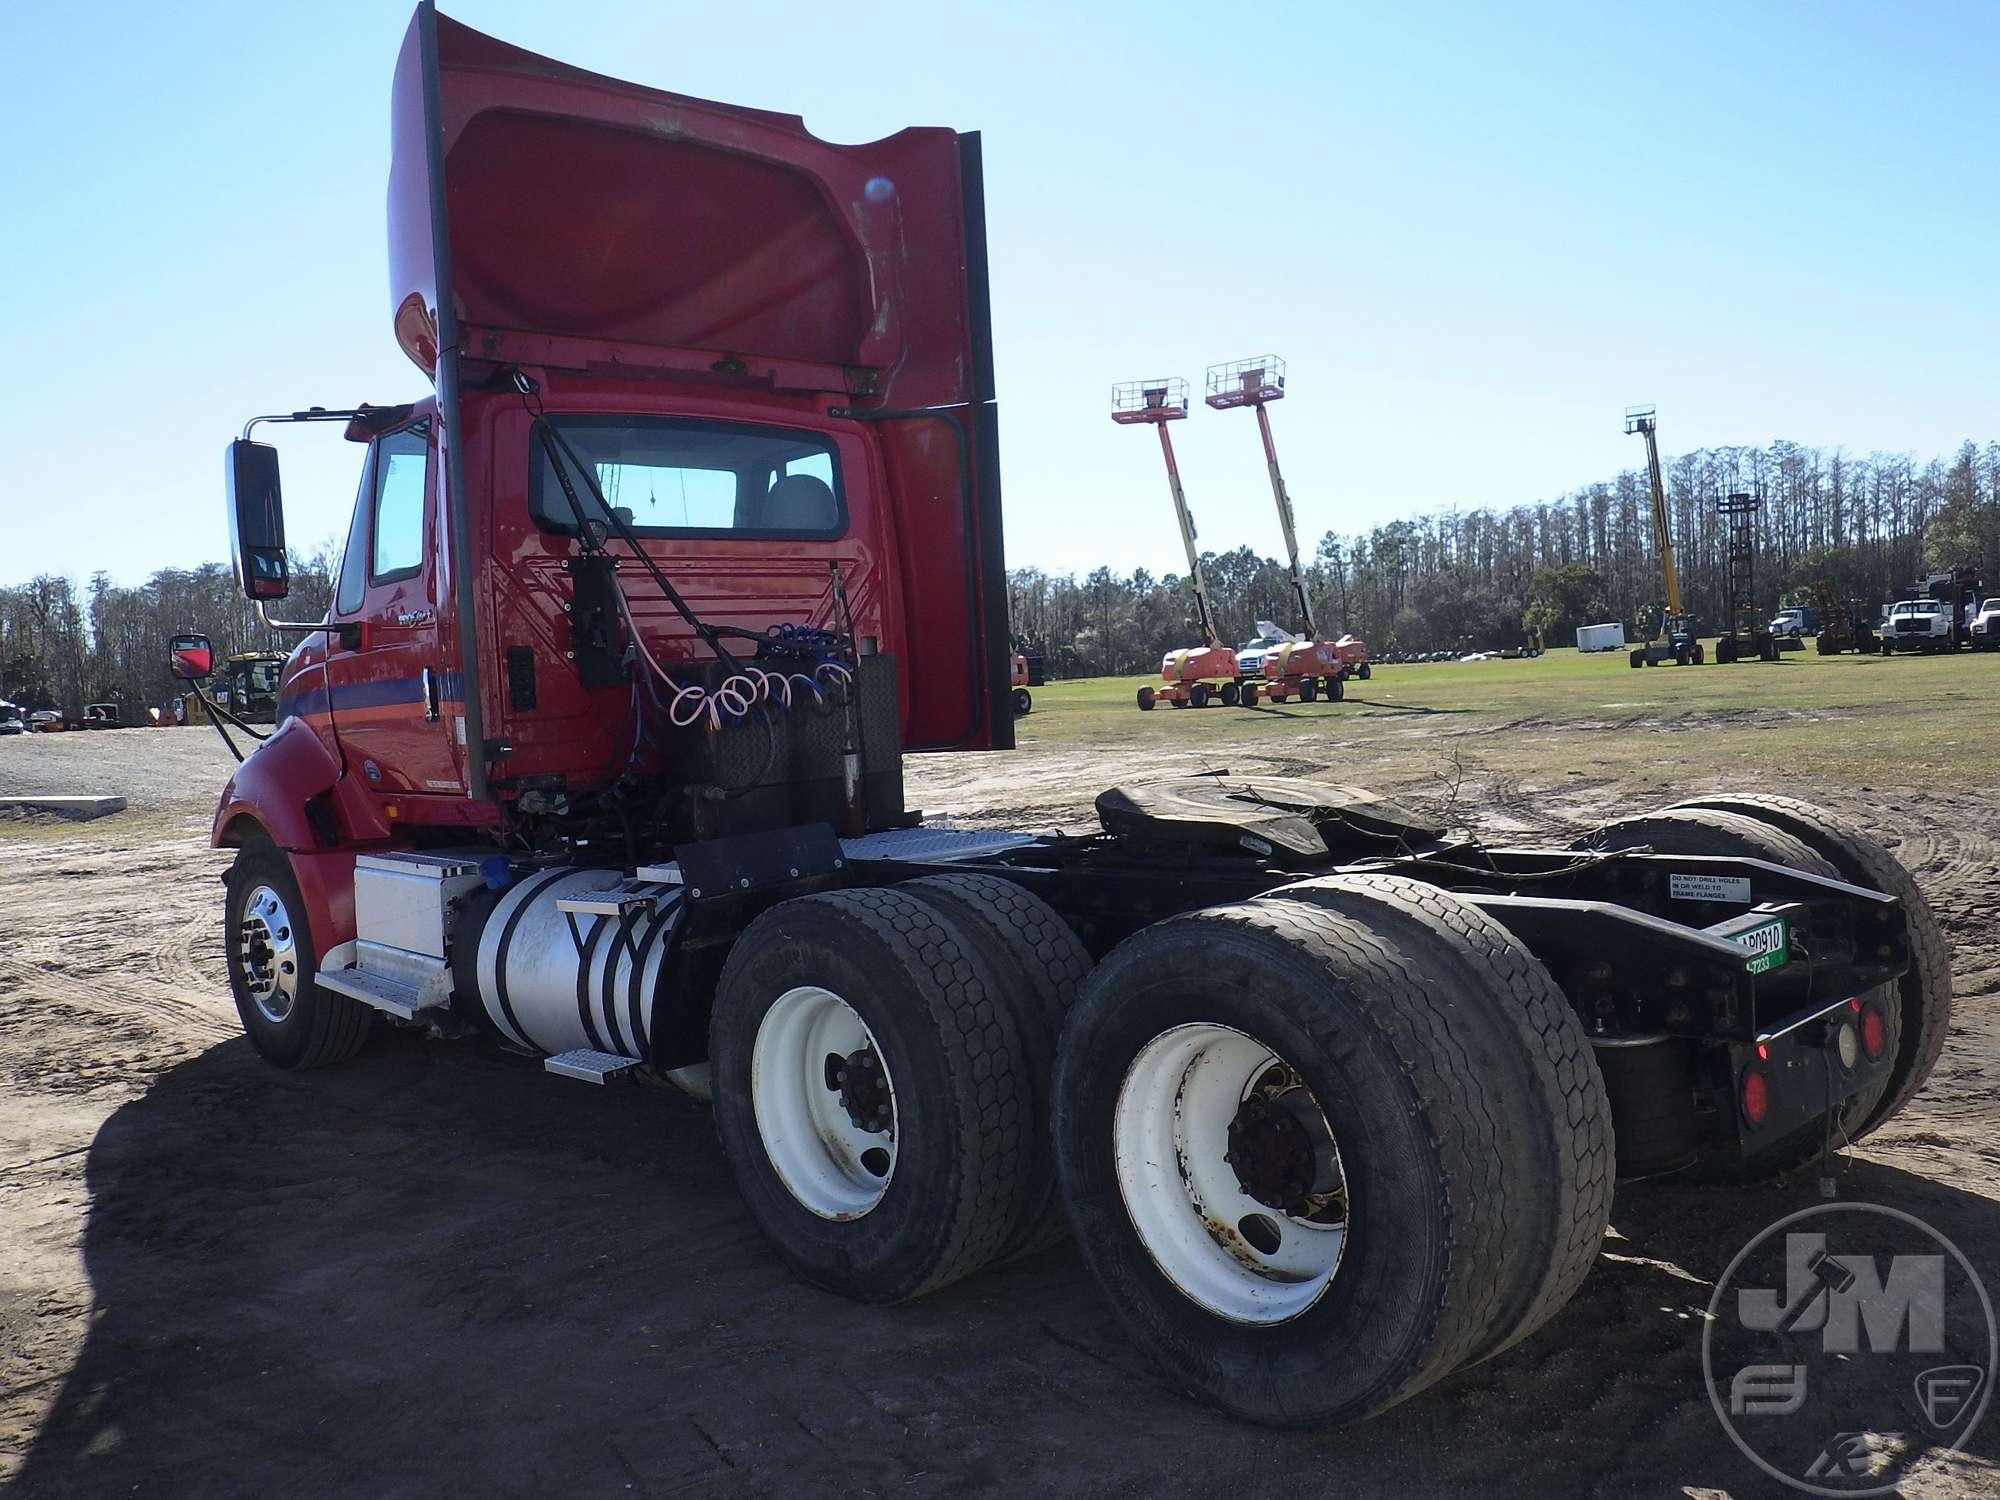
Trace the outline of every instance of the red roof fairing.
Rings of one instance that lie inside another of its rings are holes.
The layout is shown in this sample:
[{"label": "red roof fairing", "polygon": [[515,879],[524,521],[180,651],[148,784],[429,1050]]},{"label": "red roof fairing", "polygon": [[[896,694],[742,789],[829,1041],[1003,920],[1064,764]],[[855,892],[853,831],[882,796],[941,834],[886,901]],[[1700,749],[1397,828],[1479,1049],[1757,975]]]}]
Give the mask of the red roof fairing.
[{"label": "red roof fairing", "polygon": [[[867,146],[839,146],[816,139],[797,117],[705,101],[605,78],[526,52],[436,15],[436,76],[427,93],[419,11],[402,48],[393,93],[390,253],[397,339],[426,372],[433,370],[437,288],[441,278],[454,294],[462,354],[472,358],[594,369],[633,367],[744,376],[782,388],[843,391],[893,408],[939,405],[978,399],[964,272],[967,261],[960,137],[948,128],[913,128]],[[442,160],[448,252],[440,265],[432,231],[431,141]]]}]

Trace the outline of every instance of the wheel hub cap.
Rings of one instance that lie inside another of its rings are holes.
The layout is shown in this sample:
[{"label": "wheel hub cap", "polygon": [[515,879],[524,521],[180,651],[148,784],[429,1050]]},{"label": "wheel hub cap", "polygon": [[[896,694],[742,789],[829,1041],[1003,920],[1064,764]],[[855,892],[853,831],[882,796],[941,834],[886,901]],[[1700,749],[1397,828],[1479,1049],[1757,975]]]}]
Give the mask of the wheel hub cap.
[{"label": "wheel hub cap", "polygon": [[272,1023],[282,1023],[290,1016],[297,999],[298,956],[293,923],[283,899],[271,887],[259,885],[250,892],[235,934],[236,959],[248,995],[258,1011]]},{"label": "wheel hub cap", "polygon": [[1344,1216],[1344,1191],[1331,1132],[1311,1095],[1286,1068],[1270,1068],[1227,1126],[1228,1161],[1242,1190],[1256,1201],[1289,1215],[1325,1222],[1339,1222]]}]

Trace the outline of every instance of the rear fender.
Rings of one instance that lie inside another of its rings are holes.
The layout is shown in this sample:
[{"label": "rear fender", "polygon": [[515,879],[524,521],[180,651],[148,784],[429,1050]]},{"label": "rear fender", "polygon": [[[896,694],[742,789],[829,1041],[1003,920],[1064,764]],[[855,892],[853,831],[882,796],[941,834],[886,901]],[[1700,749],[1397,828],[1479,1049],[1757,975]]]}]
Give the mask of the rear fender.
[{"label": "rear fender", "polygon": [[359,844],[388,842],[392,833],[370,793],[342,774],[342,769],[318,734],[301,718],[289,718],[239,765],[223,789],[210,839],[214,847],[234,847],[261,835],[288,852],[317,852]]}]

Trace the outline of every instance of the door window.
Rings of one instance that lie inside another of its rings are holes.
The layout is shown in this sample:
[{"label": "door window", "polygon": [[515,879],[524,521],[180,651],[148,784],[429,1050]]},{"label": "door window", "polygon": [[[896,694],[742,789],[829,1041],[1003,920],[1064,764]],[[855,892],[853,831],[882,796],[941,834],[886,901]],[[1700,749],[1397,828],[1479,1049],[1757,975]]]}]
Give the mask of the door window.
[{"label": "door window", "polygon": [[373,537],[370,581],[376,583],[417,573],[422,565],[429,443],[423,430],[409,429],[378,439],[375,469]]}]

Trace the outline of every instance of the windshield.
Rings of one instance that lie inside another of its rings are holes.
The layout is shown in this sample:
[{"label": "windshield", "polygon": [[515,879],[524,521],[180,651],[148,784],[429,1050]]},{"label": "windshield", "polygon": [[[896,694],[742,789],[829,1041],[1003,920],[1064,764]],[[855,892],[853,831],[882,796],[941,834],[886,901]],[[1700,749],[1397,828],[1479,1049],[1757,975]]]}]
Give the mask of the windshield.
[{"label": "windshield", "polygon": [[[593,477],[605,500],[638,535],[835,538],[845,530],[846,514],[837,455],[830,439],[808,432],[740,424],[668,418],[575,416],[549,419]],[[537,523],[550,530],[574,531],[575,514],[540,442],[534,442],[529,510]],[[602,514],[581,475],[571,477],[587,517]]]},{"label": "windshield", "polygon": [[1894,609],[1894,614],[1898,616],[1940,612],[1941,607],[1938,601],[1933,599],[1899,602]]}]

